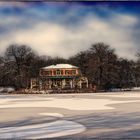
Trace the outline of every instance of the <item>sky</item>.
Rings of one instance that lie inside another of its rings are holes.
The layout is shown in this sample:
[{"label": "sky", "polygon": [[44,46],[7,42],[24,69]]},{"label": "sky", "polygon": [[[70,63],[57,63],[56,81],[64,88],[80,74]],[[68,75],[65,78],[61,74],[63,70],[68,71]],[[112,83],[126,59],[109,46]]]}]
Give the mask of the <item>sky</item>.
[{"label": "sky", "polygon": [[57,56],[67,58],[76,54],[80,51],[88,50],[91,46],[91,45],[99,42],[103,42],[111,46],[111,48],[115,49],[116,53],[119,57],[122,57],[130,59],[136,59],[136,55],[140,50],[140,7],[140,2],[88,2],[12,2],[0,2],[0,55],[3,55],[7,47],[11,44],[24,44],[29,46],[36,51],[40,55]]}]

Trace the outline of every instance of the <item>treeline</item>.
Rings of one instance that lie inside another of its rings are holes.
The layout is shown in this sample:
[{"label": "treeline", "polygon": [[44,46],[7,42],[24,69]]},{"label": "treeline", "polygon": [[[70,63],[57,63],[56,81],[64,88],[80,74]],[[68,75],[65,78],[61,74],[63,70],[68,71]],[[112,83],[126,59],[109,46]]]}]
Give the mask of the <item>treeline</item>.
[{"label": "treeline", "polygon": [[77,66],[81,69],[83,76],[87,76],[91,84],[95,84],[98,88],[100,90],[108,90],[114,88],[127,88],[136,87],[140,86],[140,56],[138,53],[137,55],[137,59],[136,61],[118,57],[115,52],[110,46],[103,43],[96,43],[91,46],[91,48],[86,51],[82,51],[68,59],[60,58],[62,57],[57,57],[53,58],[48,56],[41,56],[37,55],[37,53],[28,46],[24,45],[19,45],[15,44],[11,45],[7,48],[3,57],[1,55],[0,60],[0,86],[12,86],[16,88],[17,89],[29,87],[30,83],[30,79],[34,77],[38,77],[39,73],[39,69],[42,67],[52,65],[52,64],[67,63],[72,64]]}]

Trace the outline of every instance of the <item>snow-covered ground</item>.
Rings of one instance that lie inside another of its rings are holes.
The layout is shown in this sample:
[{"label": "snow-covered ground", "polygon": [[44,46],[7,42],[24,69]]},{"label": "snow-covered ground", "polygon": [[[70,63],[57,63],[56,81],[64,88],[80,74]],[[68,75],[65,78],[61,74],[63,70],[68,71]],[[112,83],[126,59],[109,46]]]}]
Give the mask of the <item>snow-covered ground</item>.
[{"label": "snow-covered ground", "polygon": [[14,91],[16,90],[12,87],[0,87],[0,93],[10,93]]},{"label": "snow-covered ground", "polygon": [[51,138],[69,135],[76,134],[85,131],[86,128],[82,125],[72,121],[58,120],[58,121],[47,123],[40,124],[36,124],[24,126],[19,126],[9,127],[1,128],[0,131],[0,138],[3,139],[30,139]]},{"label": "snow-covered ground", "polygon": [[[28,101],[28,97],[25,98],[21,99],[22,98],[16,99],[1,99],[1,103],[0,108],[12,108],[35,107],[46,107],[61,108],[71,110],[103,110],[114,109],[114,108],[109,106],[109,105],[121,103],[127,103],[136,102],[140,102],[140,100],[131,100],[125,101],[127,100],[121,101],[116,101],[109,99],[98,99],[90,98],[92,99],[77,98],[79,97],[73,98],[66,98],[48,97],[38,98],[38,99],[36,102],[35,99],[30,99],[30,101]],[[123,95],[125,96],[119,95],[106,95],[108,96],[125,97],[130,97],[133,95]],[[134,95],[132,96],[136,97],[138,96]],[[140,98],[140,95],[138,95],[139,96]],[[46,98],[46,102],[45,100]]]},{"label": "snow-covered ground", "polygon": [[[107,111],[116,110],[115,106],[111,106],[113,105],[124,104],[128,103],[131,104],[136,103],[140,103],[140,93],[130,92],[126,92],[125,94],[121,92],[113,93],[89,94],[73,94],[65,95],[67,94],[45,95],[0,95],[0,109],[4,113],[8,108],[8,110],[5,115],[10,114],[11,114],[13,118],[15,114],[15,117],[19,115],[18,113],[12,113],[12,109],[15,109],[20,110],[24,109],[24,111],[23,115],[27,113],[28,114],[25,109],[31,108],[30,111],[34,108],[39,110],[38,114],[36,116],[40,118],[41,117],[53,117],[58,119],[53,121],[54,122],[49,122],[28,124],[20,126],[9,126],[1,127],[0,132],[0,138],[12,138],[16,139],[21,138],[25,139],[32,138],[51,138],[71,135],[75,134],[82,133],[87,130],[86,126],[73,120],[66,120],[65,116],[66,112],[65,111],[59,112],[60,110],[59,109],[71,111],[73,117],[73,113],[75,110],[75,112],[79,111],[81,112],[88,111],[92,112],[97,111]],[[41,111],[41,108],[50,108],[55,109],[52,111],[50,110],[45,112]],[[34,117],[34,113],[31,113],[33,117]]]}]

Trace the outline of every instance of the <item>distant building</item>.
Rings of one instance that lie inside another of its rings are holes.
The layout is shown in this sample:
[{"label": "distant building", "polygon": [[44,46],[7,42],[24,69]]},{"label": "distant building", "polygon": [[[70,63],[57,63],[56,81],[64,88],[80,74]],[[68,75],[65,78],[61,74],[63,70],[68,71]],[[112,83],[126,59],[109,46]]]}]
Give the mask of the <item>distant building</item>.
[{"label": "distant building", "polygon": [[82,74],[80,70],[77,66],[75,66],[68,64],[56,64],[58,65],[53,65],[41,68],[39,73],[39,77],[37,78],[31,79],[31,89],[47,90],[56,89],[75,89],[88,88],[88,80],[87,78],[82,76]]}]

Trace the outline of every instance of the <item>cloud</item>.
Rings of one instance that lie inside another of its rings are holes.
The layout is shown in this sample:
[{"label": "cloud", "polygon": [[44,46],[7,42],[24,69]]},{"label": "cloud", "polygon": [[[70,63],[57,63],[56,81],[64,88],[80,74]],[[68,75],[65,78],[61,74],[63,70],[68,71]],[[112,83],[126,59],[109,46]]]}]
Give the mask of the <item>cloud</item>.
[{"label": "cloud", "polygon": [[[117,54],[121,57],[125,57],[130,59],[134,59],[137,51],[139,47],[139,40],[135,38],[136,34],[139,30],[134,28],[139,22],[138,17],[131,15],[127,14],[115,13],[112,12],[108,18],[103,18],[98,15],[95,11],[83,17],[77,14],[78,10],[74,9],[73,11],[72,9],[63,14],[58,16],[57,20],[49,20],[46,12],[46,20],[40,20],[37,22],[33,23],[34,19],[32,22],[28,22],[28,19],[24,17],[14,17],[16,16],[11,17],[5,21],[0,22],[0,25],[7,23],[12,24],[17,23],[14,25],[28,25],[28,27],[21,28],[14,26],[15,28],[11,29],[10,33],[3,34],[0,40],[1,41],[0,48],[0,52],[3,53],[8,45],[14,43],[22,44],[26,44],[30,46],[34,49],[41,55],[59,56],[67,58],[79,52],[79,51],[86,50],[92,46],[90,45],[99,42],[104,42],[108,44],[115,49]],[[67,19],[69,22],[72,21],[70,25],[66,23]],[[57,21],[65,21],[64,23]]]}]

